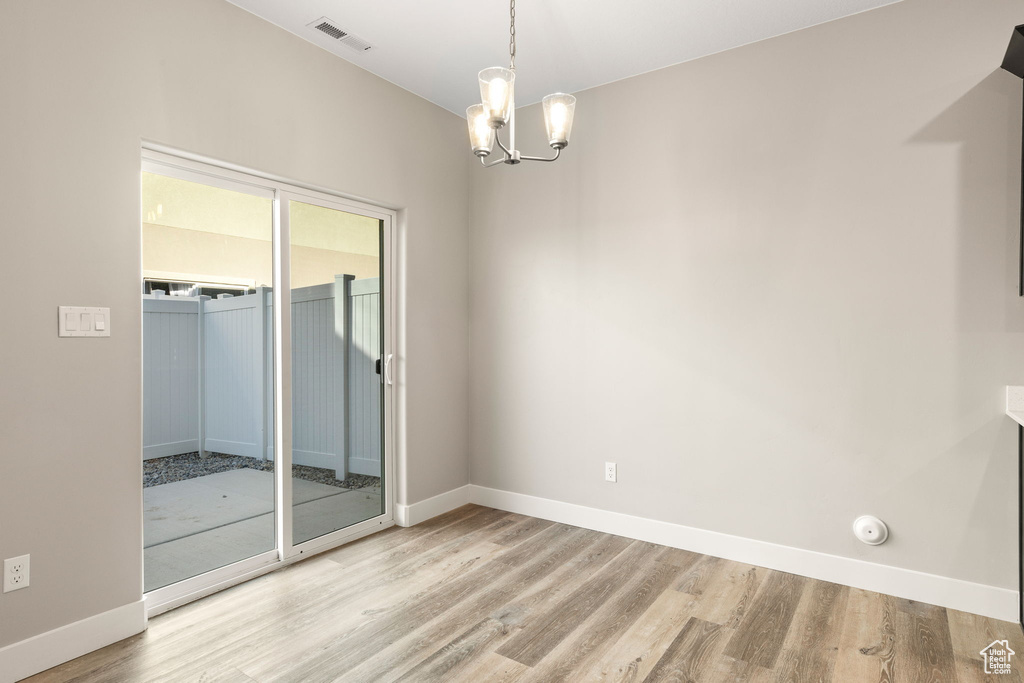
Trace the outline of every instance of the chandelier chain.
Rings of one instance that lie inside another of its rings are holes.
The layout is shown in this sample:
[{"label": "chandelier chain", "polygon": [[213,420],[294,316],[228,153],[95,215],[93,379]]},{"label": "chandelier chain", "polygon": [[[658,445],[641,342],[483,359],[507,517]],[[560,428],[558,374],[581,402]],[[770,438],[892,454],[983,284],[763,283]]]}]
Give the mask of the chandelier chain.
[{"label": "chandelier chain", "polygon": [[510,0],[510,17],[511,21],[510,30],[510,70],[514,71],[515,67],[516,47],[515,15],[515,0]]}]

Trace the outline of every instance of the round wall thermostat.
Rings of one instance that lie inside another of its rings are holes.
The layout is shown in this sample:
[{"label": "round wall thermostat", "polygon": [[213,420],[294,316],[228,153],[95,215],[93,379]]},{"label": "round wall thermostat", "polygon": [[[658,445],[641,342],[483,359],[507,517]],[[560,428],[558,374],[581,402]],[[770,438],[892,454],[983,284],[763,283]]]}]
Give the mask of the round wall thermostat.
[{"label": "round wall thermostat", "polygon": [[854,521],[853,526],[853,531],[857,538],[866,544],[877,545],[884,543],[888,536],[888,529],[884,522],[873,516],[861,516]]}]

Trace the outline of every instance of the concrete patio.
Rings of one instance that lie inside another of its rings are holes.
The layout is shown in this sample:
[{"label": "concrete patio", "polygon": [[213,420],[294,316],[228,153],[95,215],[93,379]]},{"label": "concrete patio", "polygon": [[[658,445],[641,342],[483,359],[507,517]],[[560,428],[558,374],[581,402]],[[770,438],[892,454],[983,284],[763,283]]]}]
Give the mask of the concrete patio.
[{"label": "concrete patio", "polygon": [[[144,488],[144,530],[145,592],[248,558],[274,548],[274,473],[247,469],[239,469],[166,484]],[[293,536],[296,544],[351,525],[382,513],[380,487],[348,489],[293,478]]]}]

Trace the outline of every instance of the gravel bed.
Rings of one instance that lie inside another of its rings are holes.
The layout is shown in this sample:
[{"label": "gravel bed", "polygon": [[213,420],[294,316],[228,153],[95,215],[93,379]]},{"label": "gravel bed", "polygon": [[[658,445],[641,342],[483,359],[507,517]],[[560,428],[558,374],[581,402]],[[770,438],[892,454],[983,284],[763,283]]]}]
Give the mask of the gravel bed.
[{"label": "gravel bed", "polygon": [[[261,471],[273,472],[274,462],[249,457],[210,453],[201,458],[197,452],[163,457],[143,461],[143,487],[148,487],[185,480],[222,472],[246,468]],[[292,465],[292,477],[332,486],[351,489],[371,487],[380,488],[380,478],[364,475],[351,475],[343,481],[336,479],[334,470],[298,465]]]}]

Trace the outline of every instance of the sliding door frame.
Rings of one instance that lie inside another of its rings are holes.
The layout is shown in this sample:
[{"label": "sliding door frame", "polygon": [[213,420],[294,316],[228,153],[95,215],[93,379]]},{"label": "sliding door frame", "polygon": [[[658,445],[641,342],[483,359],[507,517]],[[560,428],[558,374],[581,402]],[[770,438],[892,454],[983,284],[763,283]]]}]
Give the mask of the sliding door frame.
[{"label": "sliding door frame", "polygon": [[[274,205],[279,213],[280,243],[275,250],[275,282],[290,282],[290,212],[285,208],[290,200],[377,219],[381,224],[381,268],[383,313],[382,318],[383,362],[394,355],[395,308],[393,298],[393,252],[394,212],[315,191],[293,187],[281,190]],[[343,543],[351,537],[357,537],[384,527],[385,522],[394,525],[394,465],[393,448],[394,440],[393,385],[386,381],[387,373],[382,370],[380,374],[383,400],[382,423],[382,492],[384,514],[298,544],[293,543],[293,503],[282,507],[283,514],[278,515],[278,536],[283,539],[284,559],[315,553]],[[275,449],[287,454],[290,472],[292,451],[291,352],[290,288],[274,287],[275,321],[281,321],[275,327],[275,349],[280,348],[280,355],[275,355],[275,405],[278,401],[289,410],[275,410]],[[292,477],[278,477],[278,506],[285,500],[292,501],[291,489]],[[290,298],[284,300],[286,290]]]},{"label": "sliding door frame", "polygon": [[159,144],[144,142],[142,146],[142,170],[273,199],[273,239],[274,399],[273,403],[276,549],[243,560],[144,594],[148,616],[152,616],[315,554],[333,548],[394,525],[395,521],[396,444],[395,385],[387,381],[387,373],[382,371],[382,486],[383,512],[379,515],[299,544],[293,544],[292,505],[291,285],[291,238],[287,202],[291,200],[308,203],[377,219],[381,224],[382,348],[384,364],[395,356],[396,323],[395,250],[396,212],[322,189],[309,187],[274,176],[171,149]]}]

